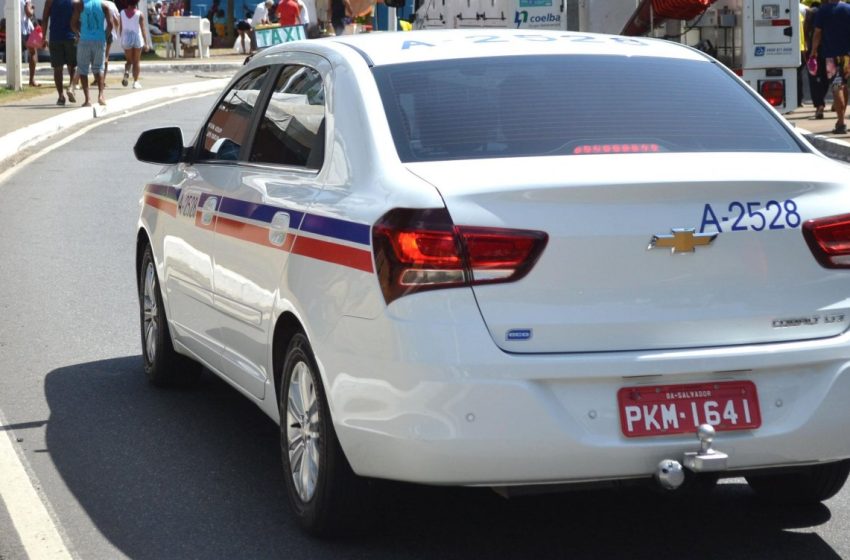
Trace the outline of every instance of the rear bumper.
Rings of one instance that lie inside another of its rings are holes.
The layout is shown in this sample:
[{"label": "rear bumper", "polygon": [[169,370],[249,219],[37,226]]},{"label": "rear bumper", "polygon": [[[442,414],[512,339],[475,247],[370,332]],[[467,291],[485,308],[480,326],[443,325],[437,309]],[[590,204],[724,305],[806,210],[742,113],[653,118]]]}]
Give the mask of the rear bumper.
[{"label": "rear bumper", "polygon": [[639,384],[690,383],[724,380],[750,380],[757,386],[763,426],[753,431],[719,432],[713,446],[729,455],[729,471],[756,469],[850,458],[850,338],[846,335],[826,340],[730,348],[579,355],[511,355],[497,350],[480,319],[465,324],[436,319],[442,317],[471,317],[474,305],[460,290],[440,302],[436,298],[422,320],[409,321],[402,315],[371,320],[345,319],[331,336],[315,348],[322,366],[338,437],[353,468],[359,475],[432,484],[463,485],[504,485],[556,483],[652,476],[660,459],[681,459],[684,453],[699,448],[695,434],[627,439],[621,432],[616,395],[620,387]]}]

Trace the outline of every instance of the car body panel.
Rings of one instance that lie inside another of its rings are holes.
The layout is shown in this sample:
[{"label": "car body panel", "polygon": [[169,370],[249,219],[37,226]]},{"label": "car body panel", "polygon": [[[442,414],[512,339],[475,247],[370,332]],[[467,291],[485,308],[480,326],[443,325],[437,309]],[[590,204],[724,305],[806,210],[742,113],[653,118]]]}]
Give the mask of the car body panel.
[{"label": "car body panel", "polygon": [[[593,155],[408,164],[410,169],[439,188],[455,224],[544,230],[550,235],[547,247],[530,274],[517,282],[474,287],[476,299],[496,344],[509,352],[588,352],[737,345],[834,336],[846,331],[850,320],[846,272],[823,269],[813,258],[800,230],[804,220],[831,214],[836,196],[846,196],[847,187],[835,179],[843,169],[813,154],[709,154]],[[714,242],[685,253],[672,253],[670,248],[648,249],[654,235],[670,237],[673,229],[692,229],[698,234],[718,234]],[[510,338],[510,332],[530,332],[526,338]]]},{"label": "car body panel", "polygon": [[219,365],[221,349],[216,332],[216,316],[213,300],[212,248],[213,240],[205,229],[198,227],[204,205],[217,202],[208,189],[195,181],[196,173],[180,164],[171,178],[178,187],[158,185],[148,185],[146,199],[150,204],[152,197],[159,197],[160,203],[166,197],[173,202],[174,215],[169,211],[163,219],[170,224],[162,230],[169,233],[162,238],[161,256],[163,255],[161,274],[164,296],[170,316],[175,318],[171,323],[174,342],[186,348],[203,361],[215,366]]},{"label": "car body panel", "polygon": [[458,289],[449,294],[424,293],[400,299],[399,316],[369,321],[347,317],[334,332],[334,339],[321,346],[324,368],[337,373],[329,394],[337,406],[339,439],[353,468],[361,475],[440,484],[491,485],[538,484],[649,476],[662,458],[677,458],[700,447],[695,434],[631,439],[621,433],[616,393],[627,386],[748,380],[757,386],[763,426],[755,430],[717,433],[715,447],[730,455],[730,468],[741,470],[840,459],[850,454],[850,441],[844,432],[845,398],[850,390],[850,338],[847,334],[823,340],[705,349],[524,355],[507,354],[496,348],[484,325],[468,319],[476,306],[470,289]]}]

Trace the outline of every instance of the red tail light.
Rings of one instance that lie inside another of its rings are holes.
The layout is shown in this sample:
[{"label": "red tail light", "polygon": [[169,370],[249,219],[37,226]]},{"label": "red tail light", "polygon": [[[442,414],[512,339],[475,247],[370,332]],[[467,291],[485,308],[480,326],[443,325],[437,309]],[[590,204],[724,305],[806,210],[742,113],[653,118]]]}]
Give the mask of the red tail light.
[{"label": "red tail light", "polygon": [[383,216],[373,227],[373,245],[380,284],[387,303],[408,294],[424,290],[491,283],[515,281],[527,274],[539,257],[548,239],[547,233],[536,231],[463,226],[454,226],[446,209],[395,209]]},{"label": "red tail light", "polygon": [[766,80],[759,83],[759,90],[761,94],[769,104],[775,107],[783,105],[785,97],[785,88],[783,80]]},{"label": "red tail light", "polygon": [[826,268],[850,268],[850,214],[810,220],[803,224],[803,234],[812,252],[819,263]]}]

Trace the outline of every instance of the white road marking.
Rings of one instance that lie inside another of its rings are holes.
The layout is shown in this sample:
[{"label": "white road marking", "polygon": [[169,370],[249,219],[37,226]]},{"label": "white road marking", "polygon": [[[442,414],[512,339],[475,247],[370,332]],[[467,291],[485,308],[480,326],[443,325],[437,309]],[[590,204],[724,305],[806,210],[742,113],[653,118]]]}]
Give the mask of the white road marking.
[{"label": "white road marking", "polygon": [[71,560],[71,556],[43,502],[38,494],[13,446],[10,433],[5,428],[7,424],[0,412],[0,496],[5,505],[25,551],[30,560]]}]

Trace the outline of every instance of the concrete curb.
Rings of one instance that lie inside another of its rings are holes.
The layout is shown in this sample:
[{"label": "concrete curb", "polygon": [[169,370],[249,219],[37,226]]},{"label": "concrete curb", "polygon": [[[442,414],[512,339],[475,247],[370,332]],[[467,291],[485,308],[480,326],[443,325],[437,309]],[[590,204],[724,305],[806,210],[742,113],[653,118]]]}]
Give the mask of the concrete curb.
[{"label": "concrete curb", "polygon": [[68,128],[97,118],[116,115],[142,105],[164,100],[218,91],[225,87],[231,78],[222,78],[156,88],[125,94],[108,101],[107,111],[96,110],[92,107],[81,107],[41,121],[0,137],[0,170],[8,160],[20,151],[35,145]]},{"label": "concrete curb", "polygon": [[[144,72],[205,72],[209,73],[222,72],[226,72],[231,75],[243,67],[244,63],[196,62],[181,64],[150,64],[142,67]],[[119,66],[119,72],[121,71]]]},{"label": "concrete curb", "polygon": [[843,162],[850,163],[850,144],[818,134],[807,133],[805,136],[808,141],[826,156]]}]

